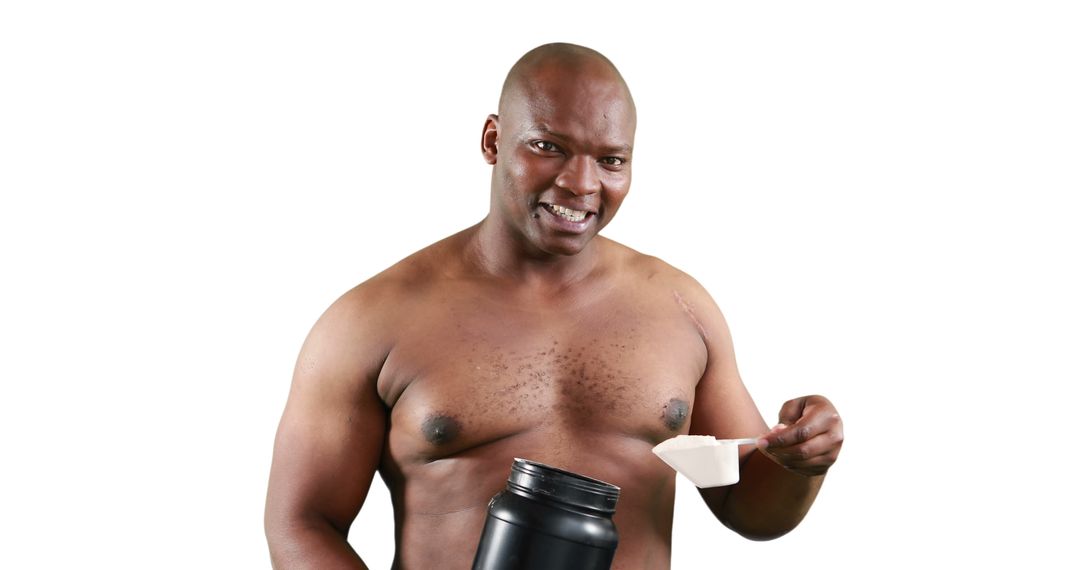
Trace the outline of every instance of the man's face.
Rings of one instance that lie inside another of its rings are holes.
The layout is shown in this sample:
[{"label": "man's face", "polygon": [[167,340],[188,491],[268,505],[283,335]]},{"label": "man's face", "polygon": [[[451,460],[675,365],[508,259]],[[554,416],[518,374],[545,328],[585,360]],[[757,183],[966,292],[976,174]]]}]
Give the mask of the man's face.
[{"label": "man's face", "polygon": [[550,69],[537,71],[527,85],[513,91],[497,120],[493,116],[485,128],[485,145],[491,128],[496,127],[496,152],[486,156],[494,163],[492,212],[522,241],[527,252],[540,257],[577,254],[612,219],[629,190],[631,178],[631,158],[636,122],[634,107],[624,86],[606,70],[584,70],[571,74]]}]

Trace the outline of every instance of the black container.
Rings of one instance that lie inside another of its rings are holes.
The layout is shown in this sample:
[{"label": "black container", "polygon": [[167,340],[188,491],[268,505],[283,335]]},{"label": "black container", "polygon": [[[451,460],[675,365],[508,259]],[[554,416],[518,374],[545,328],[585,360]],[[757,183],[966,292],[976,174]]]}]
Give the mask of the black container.
[{"label": "black container", "polygon": [[612,519],[620,490],[617,486],[527,460],[515,459],[505,489],[494,496],[489,504],[488,513],[472,570],[609,570],[618,544],[618,534]]}]

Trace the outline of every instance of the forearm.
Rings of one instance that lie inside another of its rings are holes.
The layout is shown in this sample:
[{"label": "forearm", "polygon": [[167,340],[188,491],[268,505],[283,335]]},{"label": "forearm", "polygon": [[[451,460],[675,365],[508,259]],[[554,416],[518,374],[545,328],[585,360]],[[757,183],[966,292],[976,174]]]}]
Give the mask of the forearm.
[{"label": "forearm", "polygon": [[292,570],[315,569],[368,570],[368,568],[348,543],[345,535],[325,522],[305,522],[283,523],[274,528],[268,525],[267,534],[273,568],[277,570]]},{"label": "forearm", "polygon": [[793,529],[801,522],[811,507],[824,480],[824,475],[806,476],[785,469],[758,451],[753,451],[740,470],[740,482],[730,488],[722,501],[713,500],[720,490],[702,489],[701,493],[718,519],[725,525],[741,535],[752,540],[769,540],[779,537]]}]

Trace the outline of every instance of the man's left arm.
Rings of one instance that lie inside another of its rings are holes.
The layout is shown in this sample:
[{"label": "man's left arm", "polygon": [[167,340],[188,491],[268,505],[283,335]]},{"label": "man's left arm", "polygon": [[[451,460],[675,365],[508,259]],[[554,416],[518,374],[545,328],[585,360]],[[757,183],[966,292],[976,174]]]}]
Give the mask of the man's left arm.
[{"label": "man's left arm", "polygon": [[732,486],[698,489],[708,506],[721,522],[744,537],[755,540],[769,540],[787,533],[800,523],[814,502],[828,469],[836,460],[843,442],[843,425],[835,407],[823,396],[806,396],[788,401],[781,407],[778,424],[769,431],[744,385],[737,370],[731,336],[722,314],[704,290],[695,283],[694,291],[688,291],[708,352],[708,362],[703,376],[697,385],[689,433],[726,438],[760,437],[757,448],[746,446],[741,449],[740,482]]},{"label": "man's left arm", "polygon": [[842,423],[832,404],[823,396],[806,396],[786,402],[780,412],[781,423],[774,427],[745,458],[740,469],[740,482],[719,498],[715,489],[699,489],[700,494],[723,523],[745,537],[756,540],[769,540],[783,535],[799,524],[811,507],[824,480],[826,471],[836,460],[843,440]]}]

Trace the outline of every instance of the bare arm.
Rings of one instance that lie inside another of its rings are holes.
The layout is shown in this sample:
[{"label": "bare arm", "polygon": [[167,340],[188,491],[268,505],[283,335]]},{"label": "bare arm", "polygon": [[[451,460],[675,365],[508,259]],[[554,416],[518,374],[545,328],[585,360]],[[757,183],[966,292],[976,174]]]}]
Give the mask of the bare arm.
[{"label": "bare arm", "polygon": [[741,470],[742,478],[721,505],[727,517],[725,524],[749,538],[765,540],[781,536],[799,524],[814,502],[828,469],[836,460],[843,440],[842,423],[831,403],[821,396],[807,396],[785,402],[780,413],[780,423],[764,436],[766,443],[750,453]]},{"label": "bare arm", "polygon": [[368,568],[347,542],[348,529],[363,504],[379,464],[386,428],[386,411],[374,385],[386,352],[371,331],[375,329],[362,307],[355,290],[338,300],[320,319],[307,338],[298,360],[289,397],[276,437],[265,514],[265,529],[274,568],[363,569]]},{"label": "bare arm", "polygon": [[690,432],[727,438],[764,437],[768,444],[741,448],[740,482],[732,486],[698,489],[712,511],[722,523],[745,537],[756,540],[767,540],[786,534],[800,523],[812,505],[822,484],[825,472],[835,459],[843,438],[838,416],[827,399],[811,400],[810,407],[805,406],[807,398],[789,401],[781,410],[782,426],[769,430],[739,376],[730,332],[719,310],[703,290],[697,290],[694,295],[709,355],[707,368],[697,388]]}]

